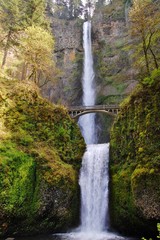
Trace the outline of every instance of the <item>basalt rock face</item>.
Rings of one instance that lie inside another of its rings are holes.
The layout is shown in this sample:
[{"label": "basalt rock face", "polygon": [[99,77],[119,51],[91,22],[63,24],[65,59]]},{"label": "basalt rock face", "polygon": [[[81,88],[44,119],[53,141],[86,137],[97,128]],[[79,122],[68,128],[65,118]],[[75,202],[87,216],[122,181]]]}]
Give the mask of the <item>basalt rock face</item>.
[{"label": "basalt rock face", "polygon": [[[93,17],[92,24],[93,28],[92,33],[93,44],[93,48],[95,67],[96,76],[97,92],[97,104],[119,104],[135,87],[137,83],[137,71],[132,67],[131,52],[125,49],[126,45],[132,40],[128,32],[129,25],[128,20],[129,1],[123,2],[125,1],[114,0],[111,4],[104,6],[97,6]],[[109,141],[109,137],[110,127],[113,122],[113,118],[106,115],[99,115],[97,119],[98,124],[104,128],[100,130],[100,141],[104,142],[107,138]]]},{"label": "basalt rock face", "polygon": [[111,155],[110,160],[110,173],[111,177],[110,188],[110,206],[111,224],[117,229],[124,233],[133,234],[143,236],[147,234],[151,237],[152,233],[154,236],[154,240],[157,233],[156,228],[157,223],[160,222],[160,151],[160,133],[159,129],[160,113],[159,96],[160,86],[159,82],[160,78],[160,71],[155,71],[152,77],[152,83],[139,86],[126,102],[124,102],[119,115],[115,122],[111,132],[110,151]]},{"label": "basalt rock face", "polygon": [[78,181],[79,169],[81,165],[81,160],[85,147],[84,141],[75,122],[71,120],[65,108],[61,106],[53,105],[39,95],[37,87],[30,82],[25,83],[7,79],[0,79],[0,237],[20,235],[28,235],[49,232],[64,231],[78,223],[79,217],[79,188]]},{"label": "basalt rock face", "polygon": [[128,10],[129,4],[116,0],[118,1],[113,1],[113,3],[103,7],[102,6],[96,9],[93,19],[93,45],[95,60],[95,64],[97,85],[98,97],[97,102],[106,104],[111,103],[118,103],[122,101],[133,89],[137,83],[136,71],[133,68],[131,62],[131,52],[125,49],[125,47],[131,39],[131,38],[128,32],[129,25],[128,20]]},{"label": "basalt rock face", "polygon": [[52,84],[48,84],[48,86],[44,89],[44,93],[52,102],[56,103],[60,103],[66,105],[77,105],[81,103],[81,98],[82,94],[81,83],[82,68],[83,60],[82,34],[82,23],[84,22],[79,19],[68,20],[55,18],[51,14],[50,18],[52,31],[55,39],[55,51],[54,55],[57,68],[60,70],[60,75],[56,83]]}]

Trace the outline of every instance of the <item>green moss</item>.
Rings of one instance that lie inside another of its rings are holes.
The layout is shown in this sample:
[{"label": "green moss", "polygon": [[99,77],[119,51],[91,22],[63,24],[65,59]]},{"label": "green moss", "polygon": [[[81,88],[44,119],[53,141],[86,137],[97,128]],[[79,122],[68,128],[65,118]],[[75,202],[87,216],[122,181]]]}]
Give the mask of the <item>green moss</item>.
[{"label": "green moss", "polygon": [[39,203],[34,201],[35,183],[36,174],[35,170],[36,168],[36,164],[34,160],[31,156],[26,154],[18,149],[16,145],[9,141],[0,144],[0,153],[1,159],[0,164],[1,168],[0,177],[0,190],[1,188],[0,197],[1,201],[0,204],[0,208],[2,208],[4,212],[8,214],[15,215],[19,217],[23,216],[30,217],[38,207]]},{"label": "green moss", "polygon": [[[112,178],[111,183],[111,209],[112,215],[111,219],[114,226],[123,231],[137,234],[139,232],[149,233],[149,231],[155,234],[155,227],[158,220],[159,222],[158,207],[157,209],[160,199],[160,190],[159,186],[160,180],[160,163],[159,159],[160,153],[160,134],[159,130],[160,112],[159,97],[160,85],[158,80],[157,82],[158,75],[151,84],[137,86],[136,90],[121,105],[121,111],[116,120],[111,131],[111,138],[110,147],[111,161],[110,165]],[[124,223],[128,223],[127,227],[124,227]]]},{"label": "green moss", "polygon": [[84,141],[76,124],[69,116],[66,109],[62,106],[55,106],[39,96],[38,89],[33,84],[0,79],[1,92],[0,105],[2,107],[0,113],[0,126],[3,131],[0,135],[0,225],[0,231],[2,235],[7,236],[7,234],[22,234],[35,233],[60,230],[61,231],[75,224],[75,220],[79,211],[79,201],[78,172],[85,147]]},{"label": "green moss", "polygon": [[107,105],[112,104],[118,104],[122,101],[125,96],[119,95],[111,95],[107,96],[101,95],[97,98],[97,104],[104,105],[102,104],[106,105],[109,104]]},{"label": "green moss", "polygon": [[124,17],[124,5],[123,1],[119,0],[115,0],[117,1],[112,1],[112,4],[108,5],[105,9],[103,6],[103,10],[102,8],[104,16],[106,19],[107,20],[109,14],[110,16],[110,18],[114,21],[118,20],[122,20]]}]

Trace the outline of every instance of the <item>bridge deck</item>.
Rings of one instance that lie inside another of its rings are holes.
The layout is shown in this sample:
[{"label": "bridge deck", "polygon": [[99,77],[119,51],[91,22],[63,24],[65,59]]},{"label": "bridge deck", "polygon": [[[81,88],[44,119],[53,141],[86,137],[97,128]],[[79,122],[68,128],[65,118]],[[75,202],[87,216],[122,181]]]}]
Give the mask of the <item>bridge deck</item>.
[{"label": "bridge deck", "polygon": [[98,110],[113,109],[119,109],[120,108],[119,105],[96,105],[92,106],[71,106],[69,107],[69,111],[80,110]]},{"label": "bridge deck", "polygon": [[82,115],[90,113],[99,112],[107,113],[108,114],[113,116],[117,115],[117,114],[119,111],[120,107],[117,105],[95,105],[93,106],[70,106],[68,110],[69,113],[72,118],[77,118]]}]

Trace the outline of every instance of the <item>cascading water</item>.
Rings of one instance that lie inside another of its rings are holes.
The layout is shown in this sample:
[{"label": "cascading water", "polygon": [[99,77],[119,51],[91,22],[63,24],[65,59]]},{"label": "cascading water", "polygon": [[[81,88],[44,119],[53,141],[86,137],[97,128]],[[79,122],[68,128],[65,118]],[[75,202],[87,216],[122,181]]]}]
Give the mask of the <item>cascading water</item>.
[{"label": "cascading water", "polygon": [[[95,98],[96,96],[95,91],[95,87],[94,78],[95,76],[93,68],[93,61],[91,45],[91,24],[89,21],[85,22],[84,21],[83,30],[83,39],[84,55],[83,76],[82,80],[83,88],[83,105],[86,106],[91,106],[95,105]],[[93,114],[88,114],[84,116],[80,117],[79,122],[83,137],[84,137],[86,144],[96,143],[97,139],[96,138],[95,117],[95,113],[91,113]]]},{"label": "cascading water", "polygon": [[81,204],[82,202],[81,211],[81,231],[94,232],[101,232],[105,230],[106,226],[107,218],[106,219],[108,196],[108,166],[109,144],[98,144],[94,145],[88,145],[87,150],[84,155],[83,160],[80,177],[81,195]]},{"label": "cascading water", "polygon": [[[115,239],[115,235],[110,233],[106,231],[108,226],[108,187],[109,177],[108,172],[109,150],[109,144],[97,144],[96,130],[95,119],[95,114],[88,114],[81,117],[79,121],[79,124],[86,143],[88,144],[87,149],[83,157],[81,170],[79,182],[81,190],[81,222],[80,231],[81,235],[78,239],[100,240],[102,239],[104,240]],[[93,106],[95,103],[96,94],[95,93],[94,72],[93,67],[93,60],[91,46],[91,22],[88,21],[83,24],[83,37],[84,55],[84,59],[83,86],[83,106]],[[119,238],[116,235],[116,239],[123,239]]]},{"label": "cascading water", "polygon": [[[108,198],[108,174],[109,144],[94,144],[97,142],[95,120],[95,114],[88,114],[81,117],[79,121],[80,126],[85,140],[87,144],[87,150],[84,155],[83,159],[82,164],[79,183],[81,188],[81,232],[102,232],[106,227],[107,218]],[[91,22],[88,21],[83,24],[83,35],[84,57],[83,87],[83,106],[93,106],[95,103],[96,94],[95,93],[94,72],[93,67],[93,60],[91,46]]]},{"label": "cascading water", "polygon": [[[109,144],[97,144],[96,130],[95,121],[95,114],[88,114],[80,117],[79,124],[86,143],[87,145],[87,149],[83,157],[81,170],[80,175],[79,183],[81,188],[81,225],[76,232],[72,232],[64,235],[60,234],[58,239],[71,240],[116,240],[125,239],[107,231],[108,217],[108,183],[109,179],[108,172],[109,150]],[[83,26],[84,59],[83,86],[83,106],[93,106],[95,103],[96,94],[95,93],[95,86],[94,79],[93,62],[91,46],[91,24],[88,20]]]}]

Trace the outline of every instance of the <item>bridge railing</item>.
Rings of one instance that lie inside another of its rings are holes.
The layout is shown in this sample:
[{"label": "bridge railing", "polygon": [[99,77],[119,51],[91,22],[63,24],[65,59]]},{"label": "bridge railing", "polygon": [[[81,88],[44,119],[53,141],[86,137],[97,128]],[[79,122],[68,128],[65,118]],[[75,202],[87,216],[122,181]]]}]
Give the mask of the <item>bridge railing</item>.
[{"label": "bridge railing", "polygon": [[78,110],[96,110],[101,109],[99,110],[105,109],[103,110],[108,109],[119,109],[119,106],[117,105],[96,105],[92,106],[71,106],[67,108],[71,111]]}]

